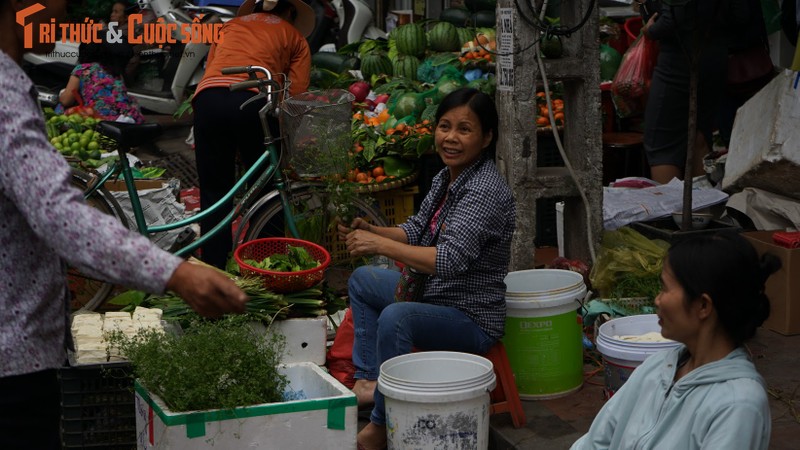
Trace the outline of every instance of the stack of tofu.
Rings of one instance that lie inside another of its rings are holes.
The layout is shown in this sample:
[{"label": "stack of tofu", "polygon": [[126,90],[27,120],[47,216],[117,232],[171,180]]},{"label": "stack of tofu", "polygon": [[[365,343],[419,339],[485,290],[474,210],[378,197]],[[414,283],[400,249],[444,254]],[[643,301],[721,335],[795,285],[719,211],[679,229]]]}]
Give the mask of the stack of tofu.
[{"label": "stack of tofu", "polygon": [[133,337],[141,330],[151,329],[163,331],[163,327],[161,323],[162,309],[137,307],[133,313],[123,312],[108,312],[104,314],[89,312],[84,312],[73,316],[71,330],[75,346],[75,363],[80,364],[93,364],[124,360],[118,349],[109,347],[105,336],[113,332],[118,331],[129,337]]}]

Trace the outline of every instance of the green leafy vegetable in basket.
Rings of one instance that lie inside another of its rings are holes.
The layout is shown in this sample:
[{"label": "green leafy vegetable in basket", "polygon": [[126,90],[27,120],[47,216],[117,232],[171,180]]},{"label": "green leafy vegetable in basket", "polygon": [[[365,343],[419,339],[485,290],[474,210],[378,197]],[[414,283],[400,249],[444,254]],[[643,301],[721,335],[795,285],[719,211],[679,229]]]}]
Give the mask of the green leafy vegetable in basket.
[{"label": "green leafy vegetable in basket", "polygon": [[294,246],[289,245],[287,254],[274,254],[260,261],[256,261],[251,259],[245,259],[244,262],[251,266],[259,269],[277,272],[297,272],[312,269],[319,266],[320,262],[314,259],[304,247]]}]

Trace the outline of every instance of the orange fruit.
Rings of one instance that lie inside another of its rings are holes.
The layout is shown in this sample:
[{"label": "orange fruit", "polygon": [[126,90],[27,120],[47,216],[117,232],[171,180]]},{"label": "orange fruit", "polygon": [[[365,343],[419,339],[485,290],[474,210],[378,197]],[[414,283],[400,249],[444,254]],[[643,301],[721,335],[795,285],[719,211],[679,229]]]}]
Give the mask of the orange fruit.
[{"label": "orange fruit", "polygon": [[364,183],[367,181],[368,177],[366,173],[363,172],[356,174],[355,181],[362,183]]},{"label": "orange fruit", "polygon": [[380,183],[384,181],[387,177],[383,175],[380,175],[375,177],[375,182]]},{"label": "orange fruit", "polygon": [[372,176],[376,178],[385,174],[384,168],[380,166],[376,167],[372,170]]},{"label": "orange fruit", "polygon": [[548,126],[549,124],[549,119],[545,117],[541,117],[541,116],[536,118],[536,125],[539,126]]},{"label": "orange fruit", "polygon": [[564,113],[560,111],[554,114],[554,117],[556,121],[563,121],[564,119]]}]

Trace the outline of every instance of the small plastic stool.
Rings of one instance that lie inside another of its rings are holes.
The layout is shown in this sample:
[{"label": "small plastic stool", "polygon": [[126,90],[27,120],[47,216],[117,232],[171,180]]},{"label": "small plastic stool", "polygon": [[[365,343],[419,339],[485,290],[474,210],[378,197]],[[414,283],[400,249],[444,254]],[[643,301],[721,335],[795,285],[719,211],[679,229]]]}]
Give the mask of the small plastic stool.
[{"label": "small plastic stool", "polygon": [[490,395],[491,408],[490,414],[509,412],[511,416],[514,427],[519,428],[523,427],[526,423],[526,419],[512,371],[503,343],[498,341],[489,351],[484,357],[490,360],[493,364],[496,377],[496,386]]},{"label": "small plastic stool", "polygon": [[603,132],[602,137],[603,155],[603,185],[606,186],[617,179],[626,177],[635,176],[649,177],[650,175],[643,144],[643,134],[635,132]]}]

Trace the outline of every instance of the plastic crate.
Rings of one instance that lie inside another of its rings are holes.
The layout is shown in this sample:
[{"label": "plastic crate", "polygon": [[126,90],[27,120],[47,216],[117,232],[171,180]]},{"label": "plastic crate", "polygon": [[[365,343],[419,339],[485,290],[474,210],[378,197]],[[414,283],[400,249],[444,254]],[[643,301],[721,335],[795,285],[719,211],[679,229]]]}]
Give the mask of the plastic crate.
[{"label": "plastic crate", "polygon": [[419,191],[418,187],[415,185],[387,191],[378,192],[372,195],[379,204],[381,212],[386,220],[388,225],[392,226],[404,223],[410,216],[414,214],[414,197]]},{"label": "plastic crate", "polygon": [[[380,211],[388,226],[392,226],[404,223],[408,218],[415,213],[414,208],[414,198],[419,191],[418,186],[414,185],[383,191],[376,192],[369,195],[375,200]],[[344,242],[338,240],[335,229],[331,229],[324,236],[322,245],[330,252],[332,265],[340,264],[351,259]]]},{"label": "plastic crate", "polygon": [[136,436],[135,397],[130,365],[126,363],[115,363],[111,365],[95,365],[83,367],[64,367],[59,370],[59,381],[61,396],[61,439],[63,448],[136,449]]}]

